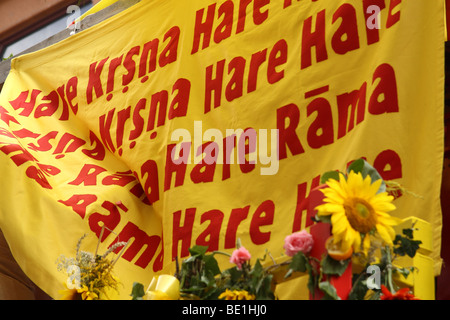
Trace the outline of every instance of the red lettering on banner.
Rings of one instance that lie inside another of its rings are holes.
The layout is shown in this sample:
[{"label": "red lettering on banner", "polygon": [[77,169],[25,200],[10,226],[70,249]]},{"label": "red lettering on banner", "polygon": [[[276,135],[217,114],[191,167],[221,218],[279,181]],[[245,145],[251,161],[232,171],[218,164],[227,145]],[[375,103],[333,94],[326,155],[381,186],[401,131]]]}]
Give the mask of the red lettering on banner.
[{"label": "red lettering on banner", "polygon": [[[394,113],[399,112],[399,106],[398,99],[397,86],[395,72],[392,66],[388,64],[382,64],[374,72],[372,84],[379,80],[370,98],[368,109],[371,114],[378,115],[386,113]],[[382,98],[380,102],[380,97]]]},{"label": "red lettering on banner", "polygon": [[159,200],[159,185],[158,172],[157,163],[152,160],[147,160],[141,167],[141,179],[145,179],[144,185],[143,189],[150,204],[151,204]]},{"label": "red lettering on banner", "polygon": [[45,176],[45,173],[37,167],[32,165],[33,166],[29,166],[26,170],[26,173],[27,177],[31,179],[36,181],[42,188],[48,189],[52,189],[52,187],[49,182]]},{"label": "red lettering on banner", "polygon": [[51,131],[44,136],[37,140],[37,145],[33,143],[28,143],[28,148],[32,150],[37,151],[43,152],[48,151],[53,147],[51,143],[49,141],[53,139],[55,139],[59,132],[57,131]]},{"label": "red lettering on banner", "polygon": [[173,220],[172,233],[173,237],[172,242],[172,259],[178,256],[179,243],[181,240],[181,249],[180,256],[184,257],[189,255],[189,249],[191,245],[193,226],[195,218],[196,210],[195,208],[189,208],[185,210],[185,215],[183,225],[181,222],[182,210],[173,213]]},{"label": "red lettering on banner", "polygon": [[[301,154],[305,152],[299,138],[296,133],[296,128],[298,127],[300,119],[300,112],[298,108],[295,104],[289,104],[278,109],[277,110],[277,128],[279,131],[279,160],[287,158],[287,146],[293,155]],[[286,128],[286,122],[288,122],[288,126]]]},{"label": "red lettering on banner", "polygon": [[99,62],[95,62],[90,65],[89,72],[89,76],[88,83],[86,91],[87,102],[89,105],[94,100],[93,93],[94,90],[97,98],[101,97],[103,94],[103,90],[101,76],[103,69],[104,65],[105,65],[109,58],[109,57],[104,59]]},{"label": "red lettering on banner", "polygon": [[136,46],[132,48],[131,48],[126,55],[123,64],[124,67],[127,71],[127,73],[122,76],[122,86],[125,87],[133,80],[135,74],[136,68],[136,61],[133,60],[134,56],[138,56],[140,53],[140,46]]},{"label": "red lettering on banner", "polygon": [[105,227],[102,238],[98,240],[102,242],[107,238],[118,225],[121,219],[121,214],[119,208],[126,212],[129,210],[124,206],[117,206],[113,203],[109,201],[102,202],[102,207],[109,213],[106,215],[96,212],[90,214],[88,220],[90,228],[97,236],[99,239],[103,227]]},{"label": "red lettering on banner", "polygon": [[57,201],[69,207],[83,219],[84,219],[87,211],[87,206],[88,206],[93,203],[97,200],[97,196],[92,194],[82,194],[80,195],[74,195],[68,199],[66,200],[61,200]]},{"label": "red lettering on banner", "polygon": [[103,145],[110,151],[114,153],[116,149],[115,150],[114,144],[112,140],[111,133],[111,127],[115,111],[115,109],[113,109],[108,112],[107,117],[106,115],[102,115],[99,117],[99,121],[100,137],[103,142]]},{"label": "red lettering on banner", "polygon": [[256,210],[251,220],[250,227],[250,238],[254,244],[261,245],[268,242],[270,239],[271,231],[263,232],[261,231],[261,227],[268,226],[273,224],[275,208],[274,204],[271,200],[267,200],[260,204],[260,205]]},{"label": "red lettering on banner", "polygon": [[[311,16],[307,17],[303,22],[301,37],[301,69],[305,69],[311,66],[314,62],[319,63],[327,60],[329,57],[330,47],[337,55],[343,55],[360,48],[360,36],[358,30],[358,15],[354,5],[345,2],[334,11],[330,22],[328,22],[328,10],[324,9]],[[371,45],[380,41],[380,28],[368,28],[366,21],[370,19],[372,14],[368,8],[373,5],[377,6],[381,10],[386,9],[385,0],[363,0],[363,15],[364,19],[359,20],[365,24],[367,41],[367,45]],[[385,30],[393,27],[400,19],[400,11],[399,6],[402,0],[391,0]],[[329,26],[333,26],[340,20],[340,23],[334,31],[331,37],[327,37],[326,31]],[[293,1],[285,1],[284,7],[290,6]],[[327,39],[331,39],[331,43],[327,44]]]},{"label": "red lettering on banner", "polygon": [[140,113],[140,112],[146,108],[146,104],[147,100],[143,98],[138,101],[133,111],[132,117],[132,121],[134,126],[134,129],[130,131],[129,138],[129,140],[134,140],[138,138],[141,134],[143,131],[145,122],[144,119]]},{"label": "red lettering on banner", "polygon": [[74,152],[77,150],[86,143],[84,140],[73,135],[68,133],[65,133],[62,137],[54,151],[53,154],[57,154],[57,159],[64,157],[63,152],[65,153]]},{"label": "red lettering on banner", "polygon": [[[11,106],[15,109],[14,110],[22,109],[22,110],[19,114],[23,116],[28,117],[32,112],[34,108],[36,103],[37,97],[41,92],[40,90],[34,89],[33,89],[30,97],[29,89],[28,91],[24,91],[14,100],[10,101]],[[29,97],[29,101],[27,101],[28,99]]]},{"label": "red lettering on banner", "polygon": [[270,2],[270,0],[239,0],[238,16],[235,20],[233,16],[234,10],[234,2],[229,0],[222,3],[217,10],[218,14],[217,17],[220,18],[223,16],[222,20],[213,32],[213,27],[216,17],[216,3],[209,5],[205,14],[205,8],[200,9],[196,13],[193,44],[191,54],[197,53],[200,49],[200,43],[202,43],[201,48],[202,50],[208,48],[210,45],[212,35],[214,34],[213,41],[218,44],[232,35],[233,24],[236,20],[236,27],[235,34],[238,34],[244,31],[246,26],[247,10],[248,6],[253,2],[252,16],[254,25],[260,25],[268,19],[269,9],[265,8]]},{"label": "red lettering on banner", "polygon": [[[171,94],[165,90],[152,94],[150,102],[149,110],[146,110],[148,100],[144,98],[140,99],[134,108],[128,107],[117,112],[115,108],[108,111],[108,113],[100,116],[99,121],[100,137],[105,147],[111,152],[117,151],[120,156],[123,152],[121,148],[123,144],[125,135],[129,137],[130,149],[134,148],[135,144],[134,140],[141,136],[144,130],[145,124],[145,119],[147,120],[146,133],[166,124],[166,119],[170,120],[186,116],[190,96],[191,84],[188,79],[180,78],[173,84]],[[129,133],[125,131],[127,121],[132,122],[133,126]],[[151,133],[151,139],[156,138],[156,132]],[[148,115],[146,119],[142,113],[146,111]],[[113,138],[113,133],[115,136],[115,144]]]},{"label": "red lettering on banner", "polygon": [[131,171],[126,171],[128,172],[118,172],[111,175],[106,176],[102,181],[102,185],[108,186],[110,185],[114,185],[124,187],[129,184],[136,181],[136,179],[134,175],[133,175]]},{"label": "red lettering on banner", "polygon": [[156,70],[157,62],[158,47],[159,43],[159,39],[156,38],[144,44],[139,66],[139,76],[140,78],[144,77],[147,73],[150,73]]},{"label": "red lettering on banner", "polygon": [[[216,148],[217,144],[212,141],[199,145],[197,152],[197,156],[204,154],[206,154],[206,156],[202,158],[200,162],[194,166],[190,174],[191,181],[196,184],[201,183],[212,182],[214,178],[214,175],[216,167],[218,152]],[[210,150],[210,146],[214,147],[211,152],[207,152]]]},{"label": "red lettering on banner", "polygon": [[91,164],[85,164],[78,175],[76,179],[68,183],[68,184],[73,185],[79,185],[83,184],[85,186],[93,186],[97,185],[97,178],[100,173],[107,171],[108,170],[104,168],[97,165]]},{"label": "red lettering on banner", "polygon": [[128,119],[130,119],[131,115],[131,106],[118,112],[117,117],[116,139],[116,142],[118,150],[119,155],[122,155],[123,152],[121,148],[122,147],[125,128],[125,125]]},{"label": "red lettering on banner", "polygon": [[67,101],[70,107],[74,114],[77,114],[78,110],[78,103],[74,103],[74,99],[77,97],[78,91],[77,87],[78,85],[78,79],[77,77],[73,77],[67,82],[66,87],[66,95]]},{"label": "red lettering on banner", "polygon": [[0,107],[0,120],[1,120],[9,126],[11,121],[12,122],[18,124],[20,123],[14,118],[14,117],[9,114],[8,110],[7,110],[1,106]]},{"label": "red lettering on banner", "polygon": [[[128,212],[128,208],[120,201],[113,203],[109,201],[104,201],[101,206],[102,211],[89,213],[88,207],[94,204],[97,200],[97,196],[92,194],[79,194],[73,196],[66,200],[57,201],[71,208],[84,220],[87,216],[89,227],[96,235],[102,243],[113,233],[122,219],[121,214]],[[131,262],[142,250],[145,246],[145,249],[134,264],[139,267],[145,269],[154,257],[158,248],[162,243],[161,237],[157,235],[150,236],[132,222],[128,222],[119,233],[114,232],[116,236],[109,246],[111,247],[118,242],[130,242],[122,257],[126,260]],[[162,269],[163,255],[163,250],[153,263],[153,271],[158,271]],[[115,252],[118,253],[123,247],[119,247]]]},{"label": "red lettering on banner", "polygon": [[315,48],[316,62],[320,62],[328,59],[325,38],[325,9],[317,13],[314,32],[312,29],[312,16],[305,19],[303,23],[302,36],[301,61],[301,69],[304,69],[312,65],[312,56],[311,51],[313,47]]},{"label": "red lettering on banner", "polygon": [[399,10],[398,8],[396,13],[393,13],[400,4],[401,4],[402,0],[390,0],[390,4],[389,13],[386,23],[386,28],[389,28],[396,24],[400,19],[400,8]]},{"label": "red lettering on banner", "polygon": [[[110,101],[113,97],[113,95],[116,90],[115,85],[116,79],[122,78],[121,85],[124,87],[121,92],[125,93],[128,89],[128,86],[134,78],[136,73],[136,69],[138,69],[138,76],[143,84],[149,79],[148,75],[156,70],[158,66],[162,68],[171,63],[177,61],[180,32],[179,26],[174,26],[164,34],[163,39],[164,46],[161,51],[160,39],[156,38],[149,41],[144,44],[141,51],[141,46],[132,47],[127,53],[115,58],[109,59],[109,57],[91,64],[89,70],[89,78],[86,90],[86,96],[88,104],[103,96],[105,92],[108,94],[105,100]],[[107,74],[103,76],[103,69],[106,69]],[[106,86],[103,82],[106,77]],[[109,60],[108,67],[106,65]]]},{"label": "red lettering on banner", "polygon": [[[372,13],[367,9],[371,6],[375,6],[381,10],[385,9],[386,5],[385,4],[385,0],[364,0],[362,1],[363,5],[363,9],[366,22],[370,17]],[[368,28],[366,24],[366,28],[367,44],[370,45],[376,43],[380,40],[380,33],[378,28]]]},{"label": "red lettering on banner", "polygon": [[[245,231],[250,234],[250,238],[253,243],[259,245],[266,243],[270,240],[271,231],[263,231],[262,228],[272,225],[274,221],[275,211],[275,204],[270,200],[266,200],[259,205],[254,212],[251,217],[248,217],[250,206],[232,209],[227,223],[225,241],[223,245],[225,249],[236,248],[237,235],[244,232],[241,228],[249,228]],[[173,213],[172,244],[172,259],[178,256],[184,257],[189,255],[193,234],[193,229],[196,217],[197,208],[189,208],[184,211],[180,210]],[[222,228],[225,215],[221,210],[216,209],[212,209],[206,211],[200,215],[200,223],[201,231],[195,240],[195,245],[201,245],[208,246],[208,251],[218,250],[222,245],[220,242],[220,231]],[[241,223],[250,218],[250,222],[245,227]]]},{"label": "red lettering on banner", "polygon": [[94,132],[90,131],[89,135],[90,137],[90,142],[91,146],[95,145],[93,149],[89,150],[87,149],[83,149],[82,152],[89,157],[95,160],[97,160],[101,161],[104,159],[105,155],[105,149],[100,139],[96,136]]},{"label": "red lettering on banner", "polygon": [[[217,62],[216,66],[211,65],[206,68],[205,87],[205,95],[204,112],[205,114],[211,111],[211,107],[218,108],[221,103],[221,96],[223,91],[224,71],[226,60],[222,60]],[[230,102],[238,98],[242,97],[244,89],[245,77],[245,73],[247,61],[244,57],[235,57],[228,63],[227,70],[230,77],[225,88],[225,99]],[[288,45],[286,41],[283,39],[277,42],[272,48],[267,62],[266,73],[267,82],[272,85],[284,78],[284,70],[276,70],[287,62]],[[257,83],[258,73],[262,64],[266,61],[267,48],[252,55],[250,62],[249,73],[247,77],[247,94],[257,89]],[[212,103],[212,97],[214,93],[214,103]],[[215,66],[215,76],[212,74]]]},{"label": "red lettering on banner", "polygon": [[[115,241],[111,245],[121,241],[130,243],[122,256],[124,259],[131,262],[145,246],[145,248],[140,257],[136,260],[135,265],[145,269],[154,257],[159,246],[162,245],[162,240],[160,236],[156,235],[149,236],[145,231],[141,230],[138,226],[131,222],[128,222],[118,235]],[[154,262],[153,267],[153,271],[156,272],[162,269],[162,260],[157,258]],[[118,247],[115,252],[117,253],[122,249]],[[131,242],[130,239],[134,239]]]},{"label": "red lettering on banner", "polygon": [[239,226],[248,216],[250,205],[245,207],[232,209],[227,225],[224,248],[226,249],[235,248],[237,241],[237,231]]},{"label": "red lettering on banner", "polygon": [[[16,110],[23,109],[18,115],[28,117],[33,113],[34,118],[48,117],[53,116],[59,107],[61,110],[61,114],[59,120],[64,121],[69,119],[69,108],[72,110],[73,114],[77,114],[78,108],[78,104],[74,102],[74,101],[77,96],[78,77],[73,77],[66,83],[39,99],[38,98],[42,92],[41,90],[33,89],[30,95],[30,90],[21,92],[17,98],[10,101],[11,106]],[[0,108],[1,119],[3,120],[3,108]],[[12,118],[4,118],[6,119],[10,120]]]},{"label": "red lettering on banner", "polygon": [[333,116],[331,106],[327,99],[323,98],[317,98],[308,104],[307,109],[307,116],[310,117],[313,113],[317,114],[315,119],[310,125],[308,129],[307,136],[308,145],[314,149],[319,149],[324,146],[334,143],[334,139]]},{"label": "red lettering on banner", "polygon": [[14,131],[13,132],[14,136],[15,136],[22,139],[27,138],[31,138],[35,139],[39,137],[41,135],[36,133],[35,133],[25,128],[21,129],[18,130]]},{"label": "red lettering on banner", "polygon": [[14,163],[16,166],[20,166],[25,163],[29,161],[33,162],[37,162],[37,159],[31,155],[32,154],[20,145],[18,144],[14,144],[10,143],[12,144],[4,144],[6,145],[0,147],[0,151],[1,151],[7,155],[11,154],[12,153],[18,153],[11,156],[10,157],[10,158]]},{"label": "red lettering on banner", "polygon": [[397,179],[402,178],[403,174],[402,173],[402,163],[399,155],[395,151],[391,150],[385,150],[379,154],[375,159],[373,163],[374,168],[378,171],[384,180],[393,180]]},{"label": "red lettering on banner", "polygon": [[304,213],[307,211],[307,201],[306,201],[309,197],[309,195],[313,189],[319,186],[320,182],[320,175],[314,178],[310,183],[309,191],[307,196],[308,183],[304,182],[297,185],[297,198],[295,212],[293,222],[292,232],[296,232],[309,226],[313,223],[310,216],[307,216],[305,226],[302,226]]},{"label": "red lettering on banner", "polygon": [[[306,117],[311,118],[314,114],[316,115],[309,125],[307,132],[307,138],[308,146],[313,149],[318,149],[335,142],[336,131],[337,131],[337,139],[342,138],[356,126],[365,120],[365,108],[372,115],[379,115],[399,112],[398,96],[395,72],[393,68],[388,64],[382,64],[374,70],[372,83],[374,87],[369,99],[369,103],[366,106],[366,101],[367,83],[363,83],[359,90],[355,90],[349,93],[344,93],[336,96],[337,104],[336,110],[327,99],[323,97],[315,97],[306,107],[307,112]],[[300,119],[300,110],[298,106],[294,104],[289,104],[282,107],[277,110],[277,128],[279,131],[279,160],[287,158],[287,148],[291,151],[292,155],[300,154],[304,152],[297,130]],[[327,86],[304,93],[306,98],[311,98],[315,95],[327,93],[330,87]],[[333,126],[337,108],[338,127],[337,130]],[[285,125],[288,119],[288,126]]]},{"label": "red lettering on banner", "polygon": [[[108,77],[107,80],[106,93],[111,93],[114,89],[114,84],[116,78],[116,71],[118,67],[122,64],[123,59],[123,55],[119,56],[119,57],[112,59],[109,65]],[[112,94],[106,98],[109,100],[112,98]]]},{"label": "red lettering on banner", "polygon": [[[283,9],[284,9],[292,5],[292,0],[284,0]],[[319,1],[317,0],[310,0],[313,2]],[[297,2],[301,1],[302,0],[297,0]]]},{"label": "red lettering on banner", "polygon": [[175,182],[174,187],[183,186],[187,167],[187,157],[190,156],[184,152],[185,148],[181,148],[179,158],[186,159],[186,161],[182,161],[180,162],[174,163],[173,151],[177,144],[171,144],[167,146],[165,167],[165,171],[164,190],[165,191],[169,190],[171,186],[172,176],[175,173]]},{"label": "red lettering on banner", "polygon": [[365,114],[366,98],[367,84],[365,81],[359,90],[355,90],[349,93],[345,93],[337,96],[338,118],[338,133],[337,138],[339,139],[345,136],[349,132],[358,124],[364,120]]},{"label": "red lettering on banner", "polygon": [[355,8],[350,4],[343,4],[337,9],[333,15],[332,23],[334,24],[338,19],[341,19],[341,24],[333,35],[331,43],[334,51],[339,54],[343,55],[360,47],[359,42],[358,26],[357,21],[357,16]]},{"label": "red lettering on banner", "polygon": [[220,231],[224,217],[224,215],[222,211],[215,209],[206,212],[201,215],[200,222],[201,226],[207,221],[209,221],[209,225],[199,234],[196,240],[196,245],[207,246],[209,251],[214,251],[219,249]]},{"label": "red lettering on banner", "polygon": [[57,110],[59,105],[59,96],[57,91],[52,91],[47,95],[42,98],[42,101],[49,101],[47,102],[41,103],[37,108],[36,106],[36,110],[34,114],[35,118],[45,117],[49,117],[53,115]]}]

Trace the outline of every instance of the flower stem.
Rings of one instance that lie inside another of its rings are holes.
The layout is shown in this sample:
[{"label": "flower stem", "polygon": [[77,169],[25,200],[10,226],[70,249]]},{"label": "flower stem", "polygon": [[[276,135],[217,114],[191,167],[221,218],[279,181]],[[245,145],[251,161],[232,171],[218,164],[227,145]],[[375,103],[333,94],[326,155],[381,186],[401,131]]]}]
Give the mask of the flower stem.
[{"label": "flower stem", "polygon": [[391,293],[395,293],[396,291],[394,288],[392,277],[392,261],[391,254],[389,246],[386,246],[385,249],[387,261],[387,267],[386,265],[387,271],[387,284],[388,288]]},{"label": "flower stem", "polygon": [[214,255],[215,254],[221,254],[226,256],[231,257],[231,254],[225,252],[219,251],[215,251],[211,253]]}]

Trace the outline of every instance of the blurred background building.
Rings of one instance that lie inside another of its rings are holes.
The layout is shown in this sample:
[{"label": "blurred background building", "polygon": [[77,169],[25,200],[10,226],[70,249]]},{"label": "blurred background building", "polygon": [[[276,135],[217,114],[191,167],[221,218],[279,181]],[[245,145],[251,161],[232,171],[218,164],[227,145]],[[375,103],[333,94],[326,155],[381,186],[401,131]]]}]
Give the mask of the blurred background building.
[{"label": "blurred background building", "polygon": [[81,15],[101,0],[92,1],[84,0],[72,1],[74,0],[0,0],[0,58],[6,59],[12,55],[16,55],[23,51],[63,30],[67,27],[67,21],[69,17],[66,9],[71,5],[78,5],[81,9]]}]

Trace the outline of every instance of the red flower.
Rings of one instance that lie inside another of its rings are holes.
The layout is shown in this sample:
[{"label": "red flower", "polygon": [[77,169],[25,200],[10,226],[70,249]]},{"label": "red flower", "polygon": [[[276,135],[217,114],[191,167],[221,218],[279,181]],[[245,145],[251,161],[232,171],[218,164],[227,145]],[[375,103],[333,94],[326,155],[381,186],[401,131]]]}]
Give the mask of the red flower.
[{"label": "red flower", "polygon": [[419,299],[409,292],[409,288],[405,288],[401,289],[400,290],[393,294],[383,285],[381,285],[381,289],[383,294],[381,297],[381,300],[421,300]]},{"label": "red flower", "polygon": [[248,250],[243,247],[239,247],[241,248],[234,250],[234,251],[231,256],[230,261],[232,263],[236,264],[238,269],[241,270],[242,268],[242,264],[247,261],[250,260],[251,256],[251,255]]}]

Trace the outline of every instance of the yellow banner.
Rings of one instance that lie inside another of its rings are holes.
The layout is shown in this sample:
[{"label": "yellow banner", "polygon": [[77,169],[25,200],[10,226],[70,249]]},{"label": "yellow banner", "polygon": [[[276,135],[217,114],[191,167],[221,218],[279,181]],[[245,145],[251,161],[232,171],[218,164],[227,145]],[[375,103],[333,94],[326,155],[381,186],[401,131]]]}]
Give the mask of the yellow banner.
[{"label": "yellow banner", "polygon": [[189,256],[188,248],[196,244],[209,246],[209,250],[232,251],[238,238],[254,257],[265,255],[266,248],[275,257],[283,253],[283,239],[288,235],[311,225],[302,202],[319,182],[321,173],[331,170],[344,170],[350,161],[363,157],[379,171],[384,179],[396,181],[416,195],[404,194],[396,201],[397,210],[392,214],[399,217],[416,216],[432,223],[434,234],[435,273],[439,274],[441,212],[439,202],[443,147],[444,37],[443,1],[366,0],[362,1],[252,0],[205,1],[149,0],[140,3],[102,23],[43,50],[14,59],[0,98],[0,167],[2,180],[0,198],[0,226],[18,263],[32,280],[55,299],[67,278],[55,268],[58,255],[74,256],[78,238],[87,233],[81,249],[94,252],[103,226],[105,230],[101,238],[102,252],[118,241],[130,241],[113,271],[123,284],[120,298],[129,299],[133,281],[149,284],[155,274],[174,268],[173,260]]}]

